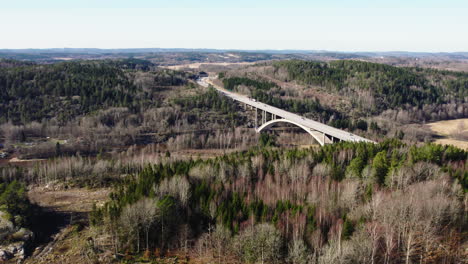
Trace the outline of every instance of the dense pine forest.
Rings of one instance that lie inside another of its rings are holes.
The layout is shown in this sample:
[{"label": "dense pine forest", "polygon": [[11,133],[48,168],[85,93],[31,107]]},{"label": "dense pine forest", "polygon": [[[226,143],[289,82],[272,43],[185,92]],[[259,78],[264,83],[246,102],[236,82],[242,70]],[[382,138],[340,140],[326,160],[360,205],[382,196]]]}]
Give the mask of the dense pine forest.
[{"label": "dense pine forest", "polygon": [[[136,71],[146,72],[157,67],[148,61],[132,59],[113,61],[91,61],[65,62],[46,65],[38,65],[31,63],[23,63],[11,60],[4,60],[0,65],[0,112],[5,113],[0,116],[0,122],[27,123],[33,121],[56,118],[64,123],[79,115],[88,114],[94,111],[114,107],[126,107],[137,113],[146,105],[151,104],[151,94],[140,87],[136,84],[132,75]],[[182,85],[186,83],[184,74],[160,72],[155,71],[154,78],[158,80],[154,82],[154,86]]]},{"label": "dense pine forest", "polygon": [[62,120],[67,120],[79,114],[88,113],[96,109],[117,106],[131,107],[136,91],[136,87],[130,83],[122,71],[117,68],[104,64],[71,62],[48,65],[5,68],[0,69],[0,84],[3,88],[0,95],[1,107],[3,122],[10,120],[14,122],[28,122],[45,118],[51,118],[59,112]]}]

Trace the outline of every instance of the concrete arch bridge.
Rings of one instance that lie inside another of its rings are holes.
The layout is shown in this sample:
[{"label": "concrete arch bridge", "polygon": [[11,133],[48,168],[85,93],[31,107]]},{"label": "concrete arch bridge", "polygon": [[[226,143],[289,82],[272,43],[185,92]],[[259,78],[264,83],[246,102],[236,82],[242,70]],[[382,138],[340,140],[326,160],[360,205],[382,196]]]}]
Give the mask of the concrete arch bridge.
[{"label": "concrete arch bridge", "polygon": [[[375,143],[374,141],[367,139],[346,131],[332,127],[327,125],[278,108],[255,100],[246,96],[231,92],[215,85],[210,80],[208,76],[197,81],[202,86],[208,87],[210,84],[222,94],[238,102],[255,111],[255,123],[256,131],[259,132],[266,130],[279,123],[289,123],[301,128],[311,135],[320,145],[330,144],[341,141],[362,142],[370,142]],[[259,114],[261,114],[260,120],[258,120]]]}]

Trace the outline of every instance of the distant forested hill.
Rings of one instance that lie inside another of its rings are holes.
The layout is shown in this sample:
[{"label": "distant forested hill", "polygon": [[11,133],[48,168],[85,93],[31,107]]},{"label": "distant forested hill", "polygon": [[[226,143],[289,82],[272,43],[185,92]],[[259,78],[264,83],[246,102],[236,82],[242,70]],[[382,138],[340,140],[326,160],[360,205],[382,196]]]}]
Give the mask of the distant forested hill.
[{"label": "distant forested hill", "polygon": [[254,65],[241,70],[233,70],[221,73],[220,76],[226,89],[247,93],[258,100],[298,113],[307,115],[325,122],[337,122],[347,117],[360,118],[385,114],[385,119],[398,117],[403,123],[441,120],[468,116],[468,73],[417,68],[398,67],[382,64],[351,60],[338,60],[327,62],[322,62],[299,60],[285,60]]},{"label": "distant forested hill", "polygon": [[[127,72],[136,70],[145,71],[157,68],[148,61],[133,59],[111,61],[77,61],[43,65],[22,62],[11,60],[0,60],[0,114],[0,123],[10,121],[17,123],[23,123],[56,117],[60,120],[65,121],[75,116],[110,107],[126,107],[135,110],[148,99],[148,94],[143,93],[142,89],[136,85]],[[184,83],[183,76],[170,76],[166,78],[163,73],[155,83],[163,85],[169,81],[170,85],[176,83]]]},{"label": "distant forested hill", "polygon": [[73,116],[107,106],[129,106],[132,102],[137,89],[127,78],[121,69],[104,63],[92,62],[68,62],[49,65],[36,65],[4,68],[0,69],[0,95],[1,105],[2,121],[11,120],[15,122],[37,120],[53,116],[57,114]]},{"label": "distant forested hill", "polygon": [[425,104],[436,104],[445,103],[453,101],[458,102],[465,102],[468,95],[468,74],[445,71],[426,70],[414,68],[405,68],[397,67],[381,64],[358,61],[346,60],[333,61],[328,63],[294,60],[289,61],[285,61],[274,63],[276,69],[283,68],[287,70],[288,75],[287,80],[296,80],[304,84],[324,86],[339,91],[346,89],[359,89],[369,91],[376,99],[375,109],[379,111],[391,108],[395,108],[407,105],[422,107]]}]

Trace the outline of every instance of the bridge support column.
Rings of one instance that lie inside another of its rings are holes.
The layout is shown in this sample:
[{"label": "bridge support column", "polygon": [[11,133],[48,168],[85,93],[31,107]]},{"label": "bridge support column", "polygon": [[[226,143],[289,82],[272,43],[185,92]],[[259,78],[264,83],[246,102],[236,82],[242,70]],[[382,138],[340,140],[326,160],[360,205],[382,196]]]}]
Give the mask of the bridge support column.
[{"label": "bridge support column", "polygon": [[257,130],[258,126],[258,112],[256,107],[255,109],[255,127]]}]

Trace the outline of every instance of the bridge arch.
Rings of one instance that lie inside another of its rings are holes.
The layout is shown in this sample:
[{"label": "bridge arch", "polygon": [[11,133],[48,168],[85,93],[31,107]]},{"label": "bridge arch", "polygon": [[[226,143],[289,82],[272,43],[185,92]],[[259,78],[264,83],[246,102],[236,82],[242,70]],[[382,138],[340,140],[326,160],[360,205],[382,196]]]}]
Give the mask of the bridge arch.
[{"label": "bridge arch", "polygon": [[307,127],[293,121],[287,119],[281,118],[283,119],[274,119],[267,122],[263,124],[258,128],[255,130],[259,133],[270,128],[274,125],[278,123],[289,123],[299,127],[306,131],[308,133],[322,146],[325,144],[332,143],[332,142],[329,138],[319,131],[313,130]]}]

